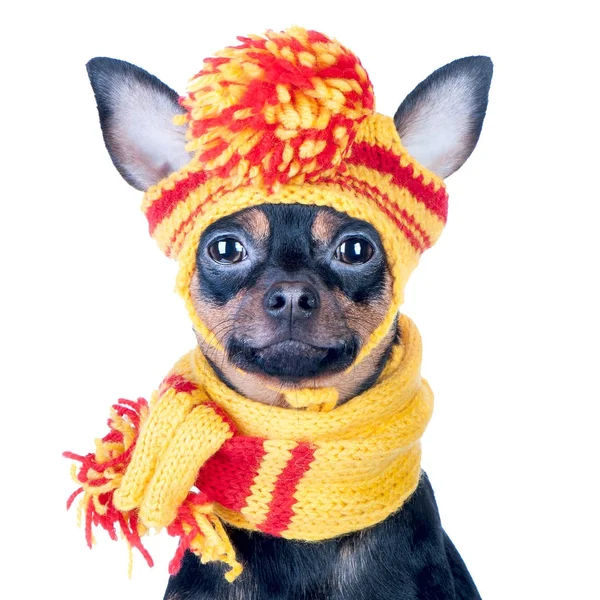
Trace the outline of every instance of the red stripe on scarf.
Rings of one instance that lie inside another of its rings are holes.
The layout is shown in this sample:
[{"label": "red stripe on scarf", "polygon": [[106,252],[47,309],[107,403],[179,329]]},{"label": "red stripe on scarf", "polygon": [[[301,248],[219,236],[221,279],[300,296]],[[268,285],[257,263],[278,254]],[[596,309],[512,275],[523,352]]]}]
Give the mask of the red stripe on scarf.
[{"label": "red stripe on scarf", "polygon": [[296,502],[294,494],[300,481],[309,468],[314,458],[314,448],[310,443],[300,442],[291,452],[291,457],[276,482],[266,520],[258,527],[261,531],[278,537],[288,526],[294,514],[293,507]]},{"label": "red stripe on scarf", "polygon": [[266,453],[263,439],[249,436],[236,436],[226,441],[216,454],[207,461],[200,470],[195,486],[212,500],[231,510],[239,511],[247,505],[247,499],[251,494],[251,488],[263,458]]},{"label": "red stripe on scarf", "polygon": [[162,396],[167,390],[172,388],[177,392],[191,393],[197,389],[197,385],[187,380],[180,375],[171,375],[164,379],[161,385],[161,390],[160,395]]}]

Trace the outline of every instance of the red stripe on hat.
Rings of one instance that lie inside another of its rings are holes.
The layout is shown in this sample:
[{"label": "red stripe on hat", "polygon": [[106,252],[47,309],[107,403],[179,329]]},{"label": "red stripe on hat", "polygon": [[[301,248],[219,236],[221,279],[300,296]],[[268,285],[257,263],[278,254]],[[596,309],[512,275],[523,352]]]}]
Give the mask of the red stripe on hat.
[{"label": "red stripe on hat", "polygon": [[[416,250],[421,253],[431,246],[429,237],[412,216],[403,209],[399,209],[387,195],[363,181],[344,175],[339,177],[321,180],[315,183],[335,184],[349,191],[361,193],[373,201],[397,226]],[[187,219],[182,222],[171,237],[169,245],[165,251],[167,255],[171,256],[171,251],[177,239],[204,210],[206,206],[215,202],[224,188],[223,186],[194,209]],[[410,224],[422,237],[423,241],[417,239],[406,223]]]},{"label": "red stripe on hat", "polygon": [[293,507],[296,502],[294,494],[300,481],[309,468],[314,458],[314,447],[307,442],[300,442],[291,452],[291,457],[276,482],[272,495],[266,520],[258,527],[261,531],[278,537],[289,525],[294,514]]},{"label": "red stripe on hat", "polygon": [[406,189],[421,202],[432,212],[445,222],[447,218],[448,195],[444,187],[440,187],[436,192],[433,181],[426,185],[422,174],[414,178],[414,167],[410,164],[404,167],[400,164],[400,157],[392,152],[365,142],[360,142],[353,145],[351,154],[346,160],[347,164],[364,165],[377,171],[391,175],[393,183]]},{"label": "red stripe on hat", "polygon": [[219,450],[200,469],[196,483],[199,490],[204,493],[213,501],[230,510],[239,511],[246,506],[248,497],[252,494],[251,489],[263,458],[266,453],[263,439],[249,436],[236,436],[227,440]]},{"label": "red stripe on hat", "polygon": [[[388,195],[377,188],[362,180],[351,176],[345,177],[350,181],[352,186],[360,193],[366,195],[383,209],[386,207],[411,228],[411,237],[419,246],[418,250],[423,251],[431,246],[431,240],[429,236],[414,217],[403,208],[401,208],[390,199]],[[418,236],[412,234],[415,232]]]},{"label": "red stripe on hat", "polygon": [[324,181],[327,183],[334,183],[344,189],[354,193],[358,192],[373,201],[386,216],[397,226],[417,252],[421,253],[427,248],[414,234],[403,220],[401,211],[394,205],[390,208],[378,199],[377,195],[371,193],[362,186],[357,185],[356,180],[349,178],[341,178]]},{"label": "red stripe on hat", "polygon": [[185,200],[189,194],[206,181],[208,177],[206,171],[190,172],[184,179],[176,181],[172,189],[163,189],[160,197],[155,200],[148,208],[146,212],[146,216],[149,222],[150,235],[152,235],[157,225],[171,214],[179,202]]},{"label": "red stripe on hat", "polygon": [[198,215],[203,213],[206,206],[215,202],[219,198],[219,194],[224,190],[225,186],[222,186],[214,192],[211,196],[207,197],[203,203],[199,204],[185,220],[181,223],[173,234],[165,251],[166,255],[170,257],[174,245],[177,239],[195,220]]}]

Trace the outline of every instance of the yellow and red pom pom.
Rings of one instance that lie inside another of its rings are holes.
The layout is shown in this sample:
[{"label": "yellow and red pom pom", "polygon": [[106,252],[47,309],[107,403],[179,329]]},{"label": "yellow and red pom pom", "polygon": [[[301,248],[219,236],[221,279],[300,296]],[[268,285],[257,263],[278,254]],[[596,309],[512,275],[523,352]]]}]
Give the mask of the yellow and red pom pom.
[{"label": "yellow and red pom pom", "polygon": [[204,67],[191,81],[188,88],[189,95],[180,102],[187,110],[189,150],[195,152],[195,160],[202,164],[203,170],[220,177],[229,177],[240,183],[245,180],[272,188],[278,184],[317,181],[339,167],[354,139],[357,127],[364,118],[374,112],[374,98],[371,84],[357,57],[342,45],[317,32],[295,27],[280,33],[269,31],[264,35],[239,38],[241,45],[226,48],[204,62]]}]

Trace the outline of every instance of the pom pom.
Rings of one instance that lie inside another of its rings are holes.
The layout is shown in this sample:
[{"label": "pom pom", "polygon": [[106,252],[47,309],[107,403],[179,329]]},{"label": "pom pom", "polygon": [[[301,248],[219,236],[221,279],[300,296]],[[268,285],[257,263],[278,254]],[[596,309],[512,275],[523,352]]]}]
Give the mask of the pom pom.
[{"label": "pom pom", "polygon": [[246,181],[272,189],[283,183],[313,182],[328,176],[339,168],[354,139],[359,122],[374,111],[373,90],[367,74],[356,56],[340,44],[319,33],[295,27],[280,33],[269,31],[262,37],[239,38],[241,45],[226,48],[204,62],[204,67],[191,81],[188,87],[189,95],[180,102],[187,112],[183,119],[188,122],[188,151],[193,152],[202,169],[220,177],[231,177],[236,187]]}]

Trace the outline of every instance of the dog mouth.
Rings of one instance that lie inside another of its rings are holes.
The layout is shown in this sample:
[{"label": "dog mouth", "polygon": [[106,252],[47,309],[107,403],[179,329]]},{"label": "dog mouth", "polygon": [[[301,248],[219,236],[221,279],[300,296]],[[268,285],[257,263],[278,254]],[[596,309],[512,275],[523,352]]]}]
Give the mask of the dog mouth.
[{"label": "dog mouth", "polygon": [[234,365],[248,372],[263,373],[287,382],[297,382],[303,379],[339,372],[350,366],[358,354],[358,343],[356,339],[350,338],[330,347],[320,347],[299,340],[289,339],[281,341],[259,348],[253,347],[239,340],[231,339],[228,345],[228,352],[230,360]]}]

